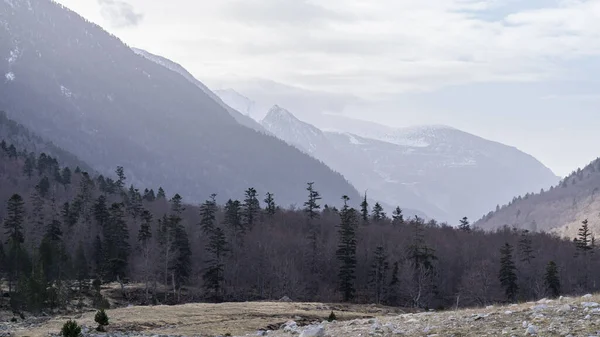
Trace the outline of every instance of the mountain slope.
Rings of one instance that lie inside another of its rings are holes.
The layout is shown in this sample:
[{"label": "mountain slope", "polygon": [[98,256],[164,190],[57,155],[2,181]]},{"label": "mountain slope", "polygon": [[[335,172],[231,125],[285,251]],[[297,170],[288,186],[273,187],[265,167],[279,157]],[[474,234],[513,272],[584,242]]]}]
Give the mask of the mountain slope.
[{"label": "mountain slope", "polygon": [[0,108],[8,111],[11,117],[62,148],[74,153],[102,173],[112,172],[117,164],[127,168],[128,182],[146,186],[164,185],[170,193],[178,192],[191,201],[202,201],[213,192],[221,198],[239,198],[246,187],[255,187],[260,193],[273,192],[282,206],[305,199],[305,182],[314,181],[327,202],[337,202],[343,193],[358,198],[358,194],[344,178],[319,162],[275,138],[242,126],[217,102],[183,76],[136,54],[119,40],[67,9],[48,0],[0,2],[0,72],[6,80],[0,82]]},{"label": "mountain slope", "polygon": [[261,125],[248,116],[241,113],[237,110],[228,105],[218,96],[205,85],[197,79],[183,67],[179,64],[161,56],[156,55],[141,49],[133,48],[132,49],[135,53],[144,57],[166,68],[178,73],[202,90],[207,95],[220,105],[223,108],[240,124],[258,131],[265,132]]},{"label": "mountain slope", "polygon": [[445,126],[427,126],[399,129],[390,128],[370,122],[346,121],[338,124],[337,130],[317,133],[318,128],[308,123],[300,122],[295,118],[284,118],[274,119],[266,116],[263,126],[282,139],[307,151],[347,177],[360,190],[368,189],[372,197],[390,204],[421,210],[430,216],[453,223],[464,216],[477,218],[516,193],[524,193],[552,185],[559,179],[547,168],[534,158],[514,148],[497,143]]},{"label": "mountain slope", "polygon": [[247,97],[232,89],[220,89],[213,92],[224,102],[229,106],[247,116],[254,118],[255,115],[260,108],[257,103],[251,100]]},{"label": "mountain slope", "polygon": [[488,214],[475,224],[480,227],[486,229],[495,229],[505,225],[537,231],[552,231],[574,237],[583,220],[588,219],[590,226],[596,233],[600,232],[600,222],[597,217],[600,212],[600,159],[596,159],[584,168],[574,172],[555,187],[539,193],[516,197],[509,203]]}]

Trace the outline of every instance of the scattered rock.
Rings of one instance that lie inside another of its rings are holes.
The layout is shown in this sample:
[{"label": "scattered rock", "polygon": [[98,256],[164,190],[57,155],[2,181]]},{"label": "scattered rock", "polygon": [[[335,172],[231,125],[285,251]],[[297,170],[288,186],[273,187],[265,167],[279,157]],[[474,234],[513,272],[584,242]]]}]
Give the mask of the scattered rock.
[{"label": "scattered rock", "polygon": [[283,296],[280,300],[279,298],[279,302],[294,302],[287,296]]},{"label": "scattered rock", "polygon": [[300,337],[324,337],[325,335],[325,330],[323,326],[317,326],[315,327],[310,327],[304,330],[300,335]]},{"label": "scattered rock", "polygon": [[591,294],[587,294],[581,297],[584,299],[592,298],[594,296]]},{"label": "scattered rock", "polygon": [[582,305],[582,307],[587,308],[592,308],[599,307],[600,305],[596,302],[584,302],[580,305]]},{"label": "scattered rock", "polygon": [[526,335],[537,335],[538,331],[538,328],[534,325],[529,325],[526,330]]}]

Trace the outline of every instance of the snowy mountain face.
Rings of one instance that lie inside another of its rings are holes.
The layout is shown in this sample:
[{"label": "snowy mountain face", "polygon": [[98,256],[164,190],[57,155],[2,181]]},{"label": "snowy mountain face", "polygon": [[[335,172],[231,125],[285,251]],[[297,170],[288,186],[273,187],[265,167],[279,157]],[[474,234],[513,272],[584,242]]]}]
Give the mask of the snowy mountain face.
[{"label": "snowy mountain face", "polygon": [[247,111],[239,112],[241,111],[230,105],[225,103],[222,99],[205,85],[197,79],[183,67],[179,64],[163,57],[153,54],[141,49],[133,48],[132,49],[135,53],[164,67],[179,74],[202,90],[207,95],[220,105],[240,124],[261,132],[267,132],[260,126],[261,125],[250,117]]},{"label": "snowy mountain face", "polygon": [[169,195],[180,194],[189,202],[203,201],[214,192],[221,199],[240,199],[246,188],[253,187],[262,194],[273,192],[279,205],[285,206],[305,200],[306,182],[313,181],[327,202],[338,205],[341,195],[348,194],[354,199],[359,199],[358,193],[343,177],[320,162],[280,140],[242,125],[238,117],[214,95],[182,68],[165,59],[158,59],[147,54],[143,57],[135,53],[118,39],[73,12],[50,0],[0,1],[0,110],[5,110],[8,116],[44,139],[77,156],[102,174],[112,174],[117,166],[125,166],[128,182],[141,187],[165,188]]},{"label": "snowy mountain face", "polygon": [[[397,129],[371,123],[355,123],[357,127],[344,127],[354,132],[343,132],[338,129],[317,133],[315,126],[300,121],[287,112],[285,118],[269,119],[268,123],[262,122],[263,126],[285,141],[305,150],[348,178],[359,191],[368,190],[371,197],[389,204],[420,210],[432,217],[454,223],[462,217],[477,218],[516,194],[539,190],[555,183],[559,180],[553,173],[534,158],[514,148],[497,143],[445,126],[425,126]],[[343,126],[354,124],[345,122]],[[322,141],[323,135],[328,141]]]}]

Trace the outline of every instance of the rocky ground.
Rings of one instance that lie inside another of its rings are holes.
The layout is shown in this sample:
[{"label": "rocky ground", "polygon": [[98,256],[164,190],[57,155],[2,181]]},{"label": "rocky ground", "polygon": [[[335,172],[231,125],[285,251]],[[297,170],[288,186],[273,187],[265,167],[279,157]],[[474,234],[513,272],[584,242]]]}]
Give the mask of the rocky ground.
[{"label": "rocky ground", "polygon": [[[131,337],[220,336],[320,337],[453,336],[558,336],[583,337],[600,336],[600,296],[587,295],[582,297],[564,297],[554,300],[546,299],[536,302],[446,312],[400,313],[381,309],[373,310],[373,318],[365,318],[365,312],[359,313],[356,307],[350,312],[341,307],[334,308],[320,304],[262,303],[249,303],[214,305],[199,304],[164,308],[153,307],[116,309],[109,312],[114,322],[106,335],[92,331],[92,323],[87,315],[79,318],[84,327],[84,336]],[[0,326],[0,336],[11,333],[17,336],[56,336],[58,323],[63,322],[66,316],[26,326],[21,323],[8,323]],[[321,319],[329,309],[339,309],[336,313],[340,321],[328,322]],[[245,320],[238,314],[227,316],[224,312],[246,312]],[[279,321],[286,316],[291,318],[283,322]],[[214,333],[218,330],[231,332]],[[169,317],[177,317],[178,322]],[[153,310],[157,315],[150,315]]]}]

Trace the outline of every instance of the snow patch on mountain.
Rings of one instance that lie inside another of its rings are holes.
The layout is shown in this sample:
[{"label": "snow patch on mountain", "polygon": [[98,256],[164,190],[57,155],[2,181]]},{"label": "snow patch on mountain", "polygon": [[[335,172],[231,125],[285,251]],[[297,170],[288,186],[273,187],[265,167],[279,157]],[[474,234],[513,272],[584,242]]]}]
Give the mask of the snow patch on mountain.
[{"label": "snow patch on mountain", "polygon": [[13,72],[9,72],[5,74],[6,83],[7,82],[11,82],[15,80],[16,78],[15,74]]}]

